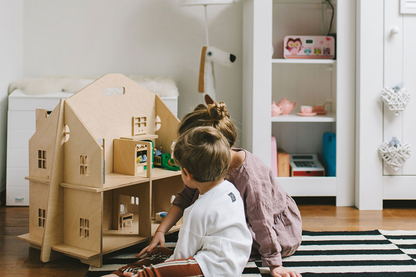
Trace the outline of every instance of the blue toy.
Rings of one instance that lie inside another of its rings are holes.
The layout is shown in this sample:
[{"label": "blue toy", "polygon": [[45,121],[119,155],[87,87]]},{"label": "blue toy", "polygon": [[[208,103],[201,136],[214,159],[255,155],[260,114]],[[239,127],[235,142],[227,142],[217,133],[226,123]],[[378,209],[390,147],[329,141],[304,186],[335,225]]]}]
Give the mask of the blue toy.
[{"label": "blue toy", "polygon": [[336,134],[327,132],[323,134],[323,141],[322,148],[323,152],[322,157],[322,162],[326,170],[326,176],[336,176]]}]

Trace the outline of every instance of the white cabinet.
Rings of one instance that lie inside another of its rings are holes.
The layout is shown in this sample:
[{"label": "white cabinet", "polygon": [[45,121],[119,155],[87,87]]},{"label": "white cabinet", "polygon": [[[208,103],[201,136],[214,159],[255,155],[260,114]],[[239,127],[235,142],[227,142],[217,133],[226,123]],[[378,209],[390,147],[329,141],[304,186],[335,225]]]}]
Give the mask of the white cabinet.
[{"label": "white cabinet", "polygon": [[[416,54],[413,46],[416,42],[416,14],[401,14],[399,0],[380,1],[376,0],[358,1],[358,9],[360,16],[360,34],[358,43],[359,49],[358,55],[359,67],[357,87],[358,92],[357,111],[359,118],[359,123],[357,127],[357,147],[360,151],[357,157],[357,178],[356,189],[359,208],[375,210],[383,208],[383,200],[398,200],[403,199],[416,200],[416,158],[414,151],[416,144],[416,133],[414,125],[416,114],[416,102],[413,96],[416,91]],[[402,143],[408,143],[412,151],[410,157],[399,170],[395,171],[390,166],[383,162],[377,150],[382,143],[391,141],[392,137],[396,137]],[[395,116],[381,100],[381,91],[384,87],[391,88],[395,86],[402,82],[411,95],[409,104],[399,116]],[[369,43],[378,46],[368,52],[367,47]]]},{"label": "white cabinet", "polygon": [[[15,90],[9,96],[8,108],[7,159],[6,184],[6,205],[11,206],[29,206],[29,181],[24,178],[29,175],[28,168],[29,168],[28,161],[28,146],[29,140],[35,132],[36,126],[36,118],[35,114],[36,109],[45,109],[49,111],[53,110],[62,98],[66,98],[72,96],[72,94],[62,92],[54,94],[44,95],[28,95],[20,90]],[[160,97],[171,111],[177,116],[178,104],[178,97]]]},{"label": "white cabinet", "polygon": [[29,174],[28,156],[28,145],[30,137],[35,133],[36,125],[36,118],[35,114],[36,109],[46,109],[51,112],[62,98],[70,97],[73,94],[64,93],[60,93],[38,96],[25,94],[22,90],[15,90],[9,95],[8,104],[7,147],[7,160],[6,183],[6,205],[11,206],[29,206],[29,181],[24,179]]},{"label": "white cabinet", "polygon": [[[278,178],[279,182],[291,196],[336,196],[337,205],[354,205],[354,118],[355,70],[355,2],[347,0],[331,1],[335,8],[335,14],[331,33],[336,33],[337,60],[283,59],[283,38],[287,35],[322,35],[322,25],[327,33],[331,16],[330,6],[319,1],[256,0],[246,0],[244,4],[244,50],[243,72],[244,76],[243,105],[243,146],[261,158],[266,165],[271,165],[271,150],[270,135],[276,136],[278,148],[282,148],[289,153],[297,154],[314,153],[322,156],[322,137],[324,132],[335,132],[337,137],[337,177],[294,177]],[[278,101],[284,98],[297,101],[297,105],[290,115],[286,116],[271,117],[271,101]],[[326,105],[327,116],[305,117],[297,115],[300,105],[322,105],[328,98],[333,101]],[[273,57],[271,53],[272,44],[274,49]],[[336,10],[344,11],[337,14]]]}]

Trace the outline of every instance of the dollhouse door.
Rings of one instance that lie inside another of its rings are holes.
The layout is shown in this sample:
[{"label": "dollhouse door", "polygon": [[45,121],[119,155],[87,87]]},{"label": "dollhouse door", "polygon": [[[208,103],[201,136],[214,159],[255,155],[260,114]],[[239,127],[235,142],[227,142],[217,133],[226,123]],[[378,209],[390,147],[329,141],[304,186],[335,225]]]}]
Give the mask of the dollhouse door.
[{"label": "dollhouse door", "polygon": [[[416,150],[416,130],[415,126],[416,116],[416,73],[416,14],[406,13],[400,5],[407,1],[393,0],[384,1],[384,87],[388,88],[392,88],[402,83],[404,88],[410,93],[410,101],[402,112],[397,116],[389,109],[386,103],[383,104],[382,115],[383,113],[383,142],[390,142],[394,136],[398,139],[401,145],[408,144],[411,150]],[[410,153],[410,157],[405,161],[401,167],[395,170],[385,162],[383,162],[383,199],[416,199],[416,152]]]}]

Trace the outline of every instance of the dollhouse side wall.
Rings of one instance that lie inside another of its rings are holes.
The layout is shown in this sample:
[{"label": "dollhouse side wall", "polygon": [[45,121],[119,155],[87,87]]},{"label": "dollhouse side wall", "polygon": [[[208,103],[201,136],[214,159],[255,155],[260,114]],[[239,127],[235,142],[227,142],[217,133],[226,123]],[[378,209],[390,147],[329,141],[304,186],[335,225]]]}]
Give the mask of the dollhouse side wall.
[{"label": "dollhouse side wall", "polygon": [[162,153],[171,153],[171,147],[172,143],[176,140],[178,136],[179,119],[175,116],[161,99],[160,97],[156,95],[155,105],[156,111],[156,116],[159,116],[161,124],[160,129],[155,133],[158,135],[158,139],[156,139],[156,147],[158,148],[162,147]]},{"label": "dollhouse side wall", "polygon": [[64,172],[64,182],[67,183],[77,184],[90,187],[102,187],[103,181],[103,167],[102,148],[82,123],[69,105],[65,102],[65,123],[69,129],[69,137],[64,146],[65,150],[64,161],[65,167]]},{"label": "dollhouse side wall", "polygon": [[103,204],[102,193],[90,192],[80,190],[65,188],[64,205],[64,243],[67,245],[74,246],[78,248],[89,250],[100,253],[102,246],[101,238],[102,236],[102,208]]},{"label": "dollhouse side wall", "polygon": [[29,181],[29,192],[32,197],[30,198],[29,213],[29,233],[34,236],[43,238],[44,232],[47,207],[49,191],[49,185],[47,184],[34,181]]},{"label": "dollhouse side wall", "polygon": [[29,177],[39,178],[46,180],[50,180],[51,171],[54,160],[55,143],[58,124],[60,105],[58,104],[49,116],[45,117],[47,115],[41,112],[37,113],[38,117],[36,121],[38,122],[35,134],[29,139]]}]

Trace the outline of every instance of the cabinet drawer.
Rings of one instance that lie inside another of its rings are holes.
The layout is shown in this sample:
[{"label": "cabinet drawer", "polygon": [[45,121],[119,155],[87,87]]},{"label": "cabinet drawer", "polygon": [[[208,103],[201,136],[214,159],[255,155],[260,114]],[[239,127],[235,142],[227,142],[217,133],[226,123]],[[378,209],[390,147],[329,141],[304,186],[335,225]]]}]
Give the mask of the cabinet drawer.
[{"label": "cabinet drawer", "polygon": [[36,128],[36,112],[34,111],[8,111],[8,130],[35,130]]},{"label": "cabinet drawer", "polygon": [[24,149],[20,148],[21,149],[8,149],[7,154],[7,168],[27,168],[29,167],[28,148]]},{"label": "cabinet drawer", "polygon": [[7,168],[6,183],[7,188],[12,187],[29,187],[29,181],[24,178],[28,176],[29,176],[29,169],[27,168]]},{"label": "cabinet drawer", "polygon": [[29,204],[29,187],[7,187],[6,190],[6,195],[7,193],[6,200],[6,205],[9,206],[28,206]]},{"label": "cabinet drawer", "polygon": [[8,143],[7,148],[10,149],[28,149],[29,141],[29,140],[33,135],[35,132],[35,130],[9,130],[8,133]]}]

